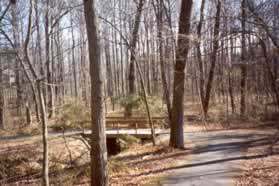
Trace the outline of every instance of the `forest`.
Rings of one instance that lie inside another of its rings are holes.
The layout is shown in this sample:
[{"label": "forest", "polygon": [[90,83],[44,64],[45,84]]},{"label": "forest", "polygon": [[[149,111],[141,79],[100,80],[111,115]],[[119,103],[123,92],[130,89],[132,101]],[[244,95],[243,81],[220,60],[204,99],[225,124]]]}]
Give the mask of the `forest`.
[{"label": "forest", "polygon": [[209,186],[227,185],[244,186],[274,186],[279,184],[279,0],[61,0],[0,0],[0,185],[91,185],[95,186],[116,185],[186,185]]}]

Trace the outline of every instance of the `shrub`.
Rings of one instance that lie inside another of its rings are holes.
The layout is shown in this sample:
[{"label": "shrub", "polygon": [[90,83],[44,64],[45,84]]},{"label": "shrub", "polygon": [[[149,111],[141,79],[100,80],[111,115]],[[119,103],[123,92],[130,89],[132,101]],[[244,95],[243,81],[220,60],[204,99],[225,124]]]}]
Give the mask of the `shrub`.
[{"label": "shrub", "polygon": [[55,130],[75,129],[80,129],[89,127],[90,116],[90,112],[88,108],[83,104],[79,102],[75,101],[68,101],[67,103],[62,106],[61,111],[56,119],[55,124],[51,127]]},{"label": "shrub", "polygon": [[[166,108],[162,102],[162,98],[157,96],[149,96],[148,95],[147,100],[151,114],[154,115],[162,115],[166,113]],[[140,105],[139,105],[138,109],[142,114],[143,112],[145,116],[146,114],[146,106],[144,102],[143,97],[140,101]]]},{"label": "shrub", "polygon": [[132,116],[132,110],[138,108],[139,106],[140,101],[140,97],[139,96],[131,95],[130,96],[126,96],[119,99],[119,102],[120,106],[124,108],[124,115],[125,117],[129,117]]},{"label": "shrub", "polygon": [[133,145],[141,142],[140,141],[138,138],[137,138],[133,136],[129,135],[122,135],[117,139],[120,146],[120,149],[123,150],[127,149]]},{"label": "shrub", "polygon": [[124,107],[122,108],[128,107],[130,106],[134,108],[138,108],[140,104],[140,103],[141,100],[139,96],[129,95],[131,96],[128,96],[122,97],[118,99],[120,106]]},{"label": "shrub", "polygon": [[29,125],[31,126],[27,126],[19,129],[17,132],[18,135],[31,136],[41,134],[41,130],[40,126],[36,125],[37,126]]},{"label": "shrub", "polygon": [[[125,110],[128,108],[132,109],[137,111],[137,115],[142,114],[142,115],[146,115],[146,106],[144,100],[145,99],[141,96],[136,96],[132,95],[134,96],[129,96],[118,98],[117,101],[119,102],[120,106],[124,108]],[[166,108],[162,102],[162,100],[160,97],[154,96],[148,96],[147,99],[148,104],[150,111],[152,114],[153,115],[161,115],[165,113],[166,112]]]}]

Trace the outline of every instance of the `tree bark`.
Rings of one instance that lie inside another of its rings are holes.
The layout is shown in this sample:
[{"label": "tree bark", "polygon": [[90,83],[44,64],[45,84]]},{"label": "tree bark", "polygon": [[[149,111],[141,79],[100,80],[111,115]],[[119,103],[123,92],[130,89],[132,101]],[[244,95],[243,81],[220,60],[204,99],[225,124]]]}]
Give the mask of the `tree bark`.
[{"label": "tree bark", "polygon": [[3,85],[2,86],[3,81],[3,77],[2,70],[3,72],[2,66],[2,62],[0,57],[0,129],[4,129],[5,128],[4,119],[4,105],[5,107],[4,100],[5,102],[4,95],[4,88],[2,87]]},{"label": "tree bark", "polygon": [[276,80],[273,72],[272,69],[268,56],[267,49],[265,42],[261,39],[260,40],[260,45],[261,45],[264,57],[265,66],[267,70],[269,81],[270,79],[271,85],[271,89],[275,97],[275,102],[278,108],[279,108],[279,92],[277,84],[277,80]]},{"label": "tree bark", "polygon": [[[159,44],[159,55],[160,65],[162,84],[164,93],[163,96],[167,106],[168,116],[169,122],[171,122],[171,105],[170,94],[166,76],[165,68],[165,64],[163,50],[163,36],[162,38],[163,30],[163,10],[164,12],[163,0],[157,0],[157,28],[158,32],[157,32]],[[156,6],[155,9],[156,11]]]},{"label": "tree bark", "polygon": [[71,52],[72,56],[72,71],[73,75],[74,87],[74,95],[77,100],[78,97],[78,88],[77,75],[77,71],[75,53],[75,41],[74,34],[73,19],[71,14],[71,30],[72,44],[72,48]]},{"label": "tree bark", "polygon": [[47,77],[47,81],[48,99],[48,106],[49,118],[52,118],[54,114],[54,107],[53,90],[52,84],[51,69],[50,51],[50,44],[49,27],[49,0],[47,0],[46,3],[45,23],[45,44],[46,60],[47,74],[46,72]]},{"label": "tree bark", "polygon": [[107,164],[107,152],[106,145],[105,124],[104,103],[103,86],[103,82],[101,70],[101,61],[100,40],[98,32],[97,18],[95,8],[95,0],[84,0],[84,11],[86,23],[88,42],[90,64],[91,86],[91,117],[92,121],[91,152],[91,185],[96,186],[103,186],[108,185]]},{"label": "tree bark", "polygon": [[215,21],[213,37],[213,49],[212,53],[210,57],[211,63],[210,71],[209,72],[208,81],[206,87],[206,91],[204,103],[204,111],[205,117],[207,117],[209,106],[211,93],[214,77],[216,62],[217,55],[217,51],[219,47],[219,39],[218,41],[219,36],[220,22],[221,4],[221,0],[219,0],[217,1],[216,12]]},{"label": "tree bark", "polygon": [[[17,102],[16,100],[17,106],[17,112],[20,116],[21,112],[23,99],[23,94],[21,78],[22,75],[19,67],[20,67],[19,63],[17,60],[15,63],[15,80],[17,89]],[[12,7],[12,13],[11,11],[12,17],[13,30],[14,42],[15,48],[18,50],[20,47],[19,28],[18,25],[17,8],[17,4],[13,4]]]},{"label": "tree bark", "polygon": [[[36,82],[36,85],[39,96],[40,106],[40,110],[42,125],[42,131],[43,151],[43,181],[42,185],[45,186],[49,186],[49,178],[48,174],[49,174],[48,148],[48,144],[47,137],[48,139],[47,123],[47,119],[43,94],[41,90],[40,81],[38,76],[30,60],[28,49],[30,38],[32,23],[32,4],[33,6],[32,0],[30,0],[30,7],[28,19],[28,25],[27,32],[24,44],[24,58],[26,61],[32,74],[32,75]],[[25,71],[25,73],[28,78],[29,79],[31,84],[33,83],[28,75],[28,74],[25,69]],[[24,69],[24,65],[22,60],[21,62]]]},{"label": "tree bark", "polygon": [[135,93],[135,57],[135,51],[138,38],[138,34],[140,23],[142,12],[145,0],[139,0],[139,2],[136,15],[135,18],[134,26],[132,34],[132,39],[129,46],[127,47],[130,47],[131,54],[130,58],[129,73],[128,78],[129,76],[129,94],[131,94],[131,95]]},{"label": "tree bark", "polygon": [[204,67],[202,59],[201,46],[201,40],[202,34],[201,36],[202,27],[204,20],[204,14],[205,0],[202,0],[201,4],[200,13],[200,19],[197,28],[197,32],[198,42],[196,44],[197,55],[199,71],[199,82],[200,96],[202,104],[202,108],[204,108],[204,98],[205,100],[204,93]]},{"label": "tree bark", "polygon": [[184,148],[184,133],[183,129],[184,121],[184,94],[185,74],[184,70],[186,65],[187,57],[189,49],[189,40],[188,35],[190,31],[190,25],[192,5],[192,0],[182,0],[181,10],[179,19],[179,23],[178,42],[176,52],[176,60],[174,72],[174,78],[173,97],[172,116],[171,127],[170,142],[170,146],[177,148]]},{"label": "tree bark", "polygon": [[242,61],[241,68],[241,79],[240,86],[241,92],[240,109],[240,113],[241,117],[244,117],[246,114],[246,101],[247,83],[247,67],[245,59],[246,59],[246,40],[245,36],[246,26],[246,0],[242,0],[241,7],[241,12],[242,16],[241,23],[242,30],[241,35],[241,63]]}]

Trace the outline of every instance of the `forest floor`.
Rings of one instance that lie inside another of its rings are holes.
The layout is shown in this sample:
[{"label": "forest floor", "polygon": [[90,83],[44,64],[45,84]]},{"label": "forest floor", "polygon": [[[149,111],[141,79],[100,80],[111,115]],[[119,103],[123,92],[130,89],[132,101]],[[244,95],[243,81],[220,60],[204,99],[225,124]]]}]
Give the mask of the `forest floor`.
[{"label": "forest floor", "polygon": [[249,185],[250,186],[278,186],[279,184],[279,144],[278,131],[276,135],[272,135],[270,143],[259,146],[252,146],[247,149],[246,154],[247,157],[256,157],[258,158],[247,159],[242,161],[243,167],[241,175],[236,178],[236,185],[239,186]]},{"label": "forest floor", "polygon": [[[273,154],[270,156],[270,151],[271,143],[275,140],[274,135],[276,131],[274,126],[278,124],[278,120],[271,122],[261,122],[257,120],[249,120],[245,121],[237,120],[219,120],[219,115],[217,119],[210,121],[206,124],[199,120],[187,121],[185,127],[185,150],[179,150],[168,147],[169,134],[162,135],[158,140],[158,144],[154,147],[151,143],[134,143],[117,155],[109,157],[109,165],[110,185],[169,185],[173,184],[182,185],[209,185],[207,184],[218,185],[216,182],[220,181],[220,186],[224,182],[234,185],[259,185],[256,183],[262,183],[262,185],[278,185],[279,172],[278,167],[279,154],[278,142],[273,144]],[[42,160],[42,146],[40,133],[36,128],[29,131],[17,132],[1,135],[0,142],[0,185],[40,185],[40,176]],[[89,155],[87,145],[79,138],[53,134],[55,135],[50,135],[49,145],[50,149],[50,171],[51,183],[55,185],[89,185]],[[194,116],[199,115],[196,113],[186,113]]]}]

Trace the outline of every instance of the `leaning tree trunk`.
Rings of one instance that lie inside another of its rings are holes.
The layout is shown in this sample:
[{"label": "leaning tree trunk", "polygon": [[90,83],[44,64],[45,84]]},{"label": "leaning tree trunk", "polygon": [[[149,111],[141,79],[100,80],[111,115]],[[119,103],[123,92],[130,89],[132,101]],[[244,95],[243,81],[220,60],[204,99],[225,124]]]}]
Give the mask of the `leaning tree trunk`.
[{"label": "leaning tree trunk", "polygon": [[202,34],[201,36],[202,27],[204,20],[204,14],[205,0],[202,0],[201,4],[200,13],[200,19],[197,28],[197,32],[198,42],[196,44],[197,55],[199,71],[199,88],[200,96],[202,107],[203,109],[204,107],[204,67],[202,59],[201,46],[201,40]]},{"label": "leaning tree trunk", "polygon": [[145,0],[140,0],[138,6],[136,15],[135,19],[134,28],[132,34],[132,40],[129,47],[130,47],[131,52],[129,70],[129,92],[130,94],[134,94],[135,92],[135,56],[135,51],[138,38],[138,34],[140,23],[142,13],[143,9],[144,3]]},{"label": "leaning tree trunk", "polygon": [[103,83],[101,65],[100,39],[98,32],[97,18],[95,10],[95,0],[84,0],[84,11],[86,23],[87,32],[88,40],[89,56],[90,64],[91,86],[91,117],[92,121],[91,152],[91,185],[96,186],[103,186],[108,185],[107,164],[107,151],[106,146],[105,123],[104,102]]},{"label": "leaning tree trunk", "polygon": [[216,13],[214,29],[213,38],[213,49],[212,53],[210,57],[211,63],[208,80],[206,87],[206,92],[204,102],[204,113],[206,117],[207,117],[209,106],[210,99],[212,87],[213,82],[214,78],[216,62],[217,55],[217,51],[219,47],[219,39],[218,41],[219,36],[220,22],[221,4],[221,0],[218,0],[216,9]]},{"label": "leaning tree trunk", "polygon": [[184,70],[186,65],[187,57],[189,49],[189,39],[187,36],[190,31],[190,22],[192,6],[192,0],[182,0],[181,10],[180,14],[179,23],[178,42],[176,52],[176,62],[174,72],[173,98],[172,115],[171,127],[170,142],[170,146],[177,148],[184,148],[184,133],[183,129],[184,119],[184,94],[185,74]]},{"label": "leaning tree trunk", "polygon": [[[131,95],[135,94],[135,58],[136,60],[135,51],[138,38],[138,34],[140,23],[142,13],[145,0],[139,0],[137,11],[135,18],[135,21],[133,30],[132,35],[132,39],[130,43],[130,49],[131,53],[130,57],[129,72],[128,77],[129,81],[128,85],[129,89],[129,94]],[[132,114],[132,108],[130,104],[128,104],[128,105],[125,109],[125,115],[127,116],[131,116]]]}]

